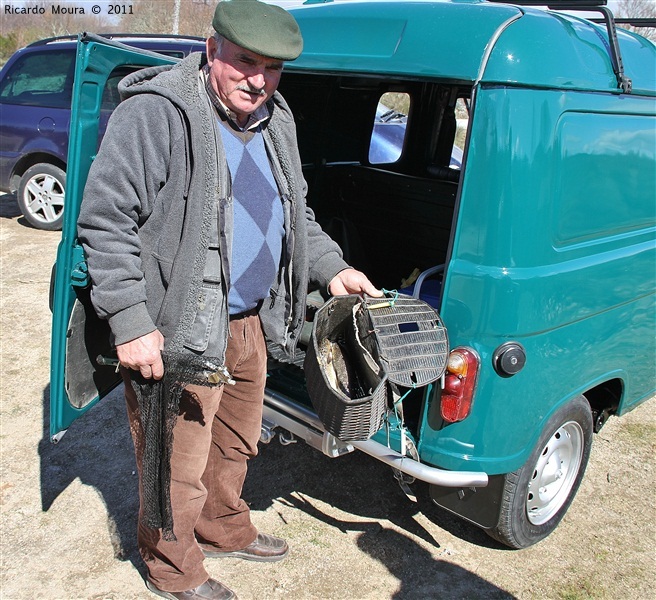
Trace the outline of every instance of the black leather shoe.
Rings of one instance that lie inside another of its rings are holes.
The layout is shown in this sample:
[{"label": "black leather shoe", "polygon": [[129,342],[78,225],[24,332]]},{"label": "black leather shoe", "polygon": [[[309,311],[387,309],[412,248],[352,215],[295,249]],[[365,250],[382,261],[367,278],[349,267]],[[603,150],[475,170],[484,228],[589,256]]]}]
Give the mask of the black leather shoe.
[{"label": "black leather shoe", "polygon": [[237,600],[237,596],[230,589],[214,579],[210,578],[203,584],[195,588],[180,592],[168,592],[158,589],[150,581],[146,581],[147,588],[152,592],[164,598],[172,600]]},{"label": "black leather shoe", "polygon": [[207,558],[239,558],[252,561],[271,562],[282,560],[286,557],[289,551],[289,547],[284,540],[268,534],[258,533],[256,540],[243,549],[236,551],[225,552],[212,549],[211,546],[200,544],[201,548],[204,554]]}]

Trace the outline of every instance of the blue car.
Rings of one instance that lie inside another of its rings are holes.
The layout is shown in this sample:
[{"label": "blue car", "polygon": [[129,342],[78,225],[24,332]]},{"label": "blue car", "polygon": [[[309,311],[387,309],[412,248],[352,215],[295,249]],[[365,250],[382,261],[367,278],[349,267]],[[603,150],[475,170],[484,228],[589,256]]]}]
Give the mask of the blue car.
[{"label": "blue car", "polygon": [[[74,76],[77,36],[66,36],[37,41],[18,51],[10,58],[0,73],[0,190],[4,192],[17,192],[18,203],[25,218],[33,227],[46,230],[59,230],[62,225],[64,205],[71,99]],[[192,51],[205,51],[204,38],[156,35],[113,35],[103,36],[128,45],[181,59]],[[103,94],[100,119],[100,138],[104,131],[109,116],[119,101],[117,85],[121,78],[134,69],[122,66],[110,76]]]}]

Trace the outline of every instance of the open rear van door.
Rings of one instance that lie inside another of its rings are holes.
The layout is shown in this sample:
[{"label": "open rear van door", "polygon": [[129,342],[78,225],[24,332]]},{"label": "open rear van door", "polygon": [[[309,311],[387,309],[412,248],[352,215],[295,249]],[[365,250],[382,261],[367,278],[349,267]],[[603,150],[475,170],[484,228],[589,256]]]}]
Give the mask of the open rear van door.
[{"label": "open rear van door", "polygon": [[121,382],[110,342],[110,332],[107,323],[96,316],[90,302],[90,281],[83,250],[77,239],[77,221],[84,188],[90,167],[97,151],[103,104],[107,105],[107,93],[113,88],[107,83],[140,68],[172,63],[175,59],[147,51],[137,49],[90,34],[82,33],[78,39],[68,155],[66,200],[62,236],[51,281],[50,304],[53,315],[52,320],[50,395],[50,434],[52,442],[57,442],[74,420],[81,416]]}]

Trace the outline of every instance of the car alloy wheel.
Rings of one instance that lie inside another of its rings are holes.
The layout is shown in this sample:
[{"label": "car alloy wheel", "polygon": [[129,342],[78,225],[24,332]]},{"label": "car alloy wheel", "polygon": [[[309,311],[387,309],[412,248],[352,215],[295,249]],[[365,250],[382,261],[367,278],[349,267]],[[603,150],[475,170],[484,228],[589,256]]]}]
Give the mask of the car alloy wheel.
[{"label": "car alloy wheel", "polygon": [[40,163],[28,168],[21,179],[18,191],[18,203],[25,218],[34,227],[45,230],[61,230],[63,218],[66,176],[63,170],[53,165],[45,163]]}]

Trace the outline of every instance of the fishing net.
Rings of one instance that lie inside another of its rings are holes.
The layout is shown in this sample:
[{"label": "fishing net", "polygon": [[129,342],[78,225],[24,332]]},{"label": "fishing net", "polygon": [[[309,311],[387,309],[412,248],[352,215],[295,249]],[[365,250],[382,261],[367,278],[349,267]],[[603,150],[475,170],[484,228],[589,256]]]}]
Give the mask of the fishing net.
[{"label": "fishing net", "polygon": [[174,527],[170,493],[171,479],[171,459],[173,444],[173,430],[179,413],[180,401],[184,388],[191,384],[209,387],[213,387],[223,382],[216,377],[221,371],[221,364],[205,357],[190,354],[163,352],[164,376],[161,380],[146,379],[138,375],[133,375],[132,385],[137,397],[144,437],[144,444],[142,466],[142,523],[149,528],[161,529],[163,538],[168,541],[175,541]]}]

